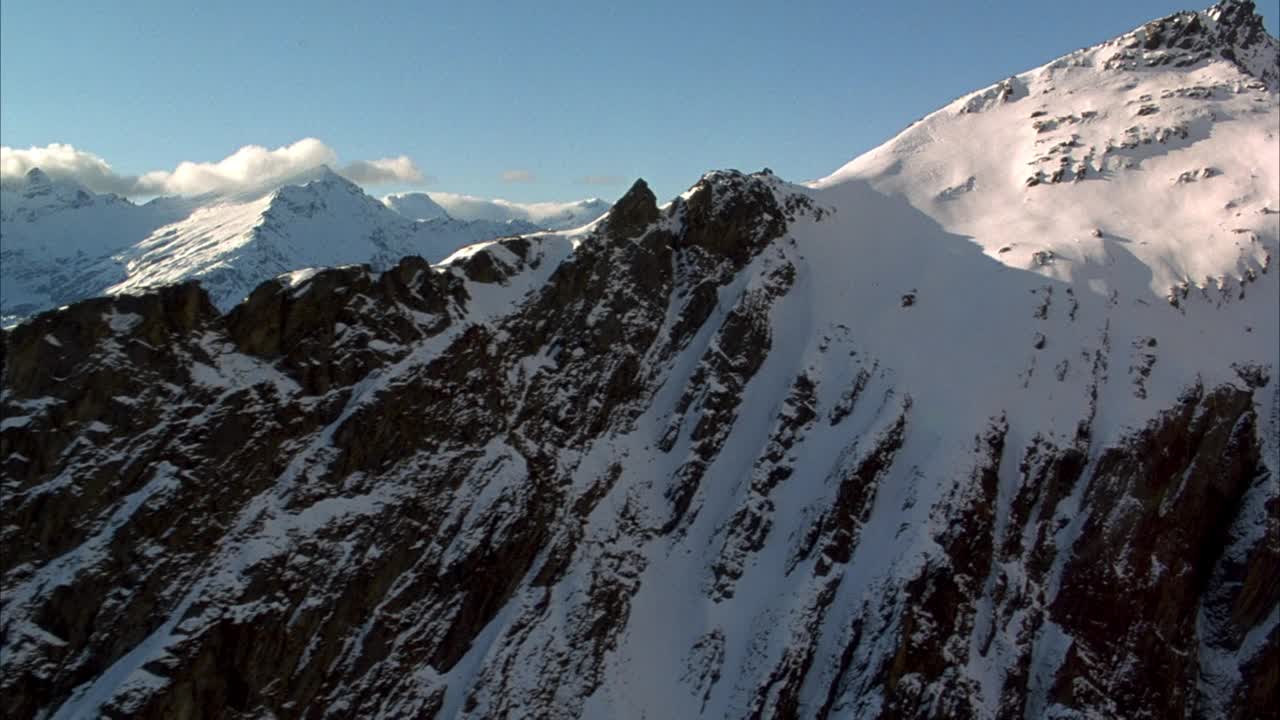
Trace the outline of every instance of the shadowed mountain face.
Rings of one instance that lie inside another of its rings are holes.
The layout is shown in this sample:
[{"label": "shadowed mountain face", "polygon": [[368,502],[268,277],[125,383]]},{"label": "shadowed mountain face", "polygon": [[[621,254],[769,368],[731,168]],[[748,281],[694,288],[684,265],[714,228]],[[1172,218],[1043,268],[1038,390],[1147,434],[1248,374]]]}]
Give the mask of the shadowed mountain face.
[{"label": "shadowed mountain face", "polygon": [[[911,131],[812,188],[788,184],[769,173],[712,172],[664,207],[640,181],[593,227],[475,244],[436,266],[410,256],[380,274],[359,266],[289,274],[263,284],[226,315],[192,282],[140,295],[87,300],[3,333],[1,702],[10,717],[976,717],[1264,717],[1278,689],[1280,601],[1280,392],[1280,285],[1268,259],[1278,250],[1276,168],[1250,176],[1231,145],[1233,122],[1262,129],[1276,115],[1276,94],[1227,58],[1211,53],[1184,66],[1098,67],[1129,82],[1183,85],[1189,72],[1240,80],[1240,94],[1165,100],[1161,112],[1211,101],[1225,128],[1182,145],[1153,141],[1133,163],[1105,164],[1109,196],[1126,202],[1168,163],[1218,168],[1202,187],[1238,198],[1201,219],[1195,253],[1153,221],[1070,235],[1100,212],[1088,183],[1035,183],[972,159],[962,183],[926,173],[930,148]],[[1026,115],[1041,79],[1029,75],[978,93],[923,121],[933,137]],[[1028,216],[1053,199],[1057,235],[996,238],[975,217],[1016,191]],[[1169,286],[1170,267],[1220,268],[1216,277]],[[1206,24],[1248,4],[1229,3],[1197,16]],[[1097,114],[1131,111],[1123,96]]]}]

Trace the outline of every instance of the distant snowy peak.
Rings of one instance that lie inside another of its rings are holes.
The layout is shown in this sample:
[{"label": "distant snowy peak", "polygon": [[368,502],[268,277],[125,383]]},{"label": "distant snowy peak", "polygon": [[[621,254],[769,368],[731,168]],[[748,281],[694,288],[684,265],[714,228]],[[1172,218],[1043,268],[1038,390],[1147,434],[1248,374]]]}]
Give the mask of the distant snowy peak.
[{"label": "distant snowy peak", "polygon": [[[452,247],[434,248],[414,223],[394,213],[355,184],[321,166],[302,183],[286,185],[252,200],[220,202],[200,207],[184,219],[158,229],[132,247],[102,263],[102,277],[110,277],[113,267],[122,267],[126,274],[105,288],[105,294],[136,293],[155,286],[199,279],[219,308],[228,309],[247,295],[256,285],[280,274],[307,267],[369,264],[381,270],[407,254],[442,254]],[[448,243],[448,239],[431,238]]]},{"label": "distant snowy peak", "polygon": [[524,206],[529,213],[528,221],[553,230],[561,230],[579,227],[594,221],[610,209],[610,203],[598,198],[589,198],[569,203],[536,203]]},{"label": "distant snowy peak", "polygon": [[577,228],[593,222],[609,210],[611,204],[596,197],[567,202],[542,202],[524,203],[452,193],[439,192],[435,193],[408,193],[388,195],[381,201],[395,211],[411,219],[428,220],[443,217],[449,217],[464,221],[484,221],[498,223],[526,223],[536,228],[556,231]]},{"label": "distant snowy peak", "polygon": [[93,193],[79,183],[69,179],[54,180],[38,168],[33,168],[20,180],[7,182],[3,187],[3,202],[0,208],[0,219],[33,222],[39,218],[53,213],[101,204],[128,204],[127,200],[115,195]]},{"label": "distant snowy peak", "polygon": [[52,184],[51,178],[42,170],[38,168],[33,168],[21,177],[11,177],[0,180],[0,190],[9,191],[25,197],[29,190],[33,195],[37,195],[43,190],[49,188]]},{"label": "distant snowy peak", "polygon": [[0,250],[11,264],[19,263],[16,253],[35,253],[48,259],[94,256],[116,250],[160,226],[173,221],[190,212],[190,205],[179,199],[158,199],[141,206],[117,195],[94,193],[73,179],[53,178],[38,168],[33,168],[22,177],[5,181],[0,188]]},{"label": "distant snowy peak", "polygon": [[6,190],[20,194],[24,198],[38,196],[50,190],[52,185],[52,180],[46,173],[38,168],[31,168],[21,179],[6,181],[2,187]]},{"label": "distant snowy peak", "polygon": [[394,211],[407,218],[414,220],[429,220],[449,217],[448,213],[426,193],[416,192],[386,195],[382,200],[385,205]]},{"label": "distant snowy peak", "polygon": [[399,220],[379,202],[365,193],[358,185],[338,175],[325,166],[321,166],[316,172],[299,184],[287,184],[271,192],[264,215],[264,222],[286,222],[292,218],[310,218],[327,213],[353,213],[362,217],[392,222]]}]

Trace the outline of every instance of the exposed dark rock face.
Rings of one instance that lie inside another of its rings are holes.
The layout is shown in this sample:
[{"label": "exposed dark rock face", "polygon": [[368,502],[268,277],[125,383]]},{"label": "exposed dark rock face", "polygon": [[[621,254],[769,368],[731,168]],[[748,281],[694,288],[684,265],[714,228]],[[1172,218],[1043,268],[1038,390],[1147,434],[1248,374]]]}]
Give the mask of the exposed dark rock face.
[{"label": "exposed dark rock face", "polygon": [[[1083,504],[1093,510],[1079,529],[1082,540],[1061,571],[1076,582],[1062,588],[1049,610],[1049,618],[1076,638],[1053,685],[1052,697],[1065,706],[1106,703],[1126,717],[1170,717],[1183,711],[1196,695],[1196,658],[1201,642],[1238,642],[1244,628],[1227,623],[1212,637],[1198,636],[1199,613],[1218,614],[1200,603],[1208,595],[1229,608],[1234,589],[1222,587],[1225,575],[1210,587],[1216,567],[1232,551],[1231,524],[1254,483],[1272,481],[1262,469],[1251,393],[1228,386],[1209,392],[1194,387],[1181,402],[1124,447],[1108,449],[1099,457],[1084,491]],[[1272,592],[1269,601],[1273,608],[1280,599],[1280,592]],[[1100,616],[1097,607],[1111,608]]]},{"label": "exposed dark rock face", "polygon": [[608,232],[613,238],[620,239],[637,236],[647,230],[651,224],[659,219],[659,211],[656,198],[643,179],[638,179],[633,185],[613,207],[608,216]]},{"label": "exposed dark rock face", "polygon": [[[410,257],[383,274],[347,267],[265,284],[224,317],[196,285],[80,303],[3,333],[3,494],[0,523],[4,657],[0,696],[6,716],[211,717],[566,717],[626,714],[627,677],[656,705],[722,717],[1263,717],[1276,693],[1280,501],[1265,453],[1278,419],[1258,415],[1273,390],[1268,368],[1254,368],[1241,383],[1197,386],[1120,443],[1098,441],[1094,415],[1101,393],[1129,393],[1123,377],[1108,389],[1109,340],[1093,350],[1088,407],[1072,439],[1042,434],[995,408],[959,442],[964,466],[943,473],[918,466],[941,445],[934,416],[867,347],[820,365],[857,341],[858,327],[801,328],[812,269],[790,242],[794,228],[821,226],[831,211],[769,174],[713,173],[662,212],[641,180],[573,251],[558,235],[503,239],[440,269]],[[902,314],[896,285],[885,310],[914,317],[947,300],[935,297]],[[808,356],[792,346],[823,335]]]},{"label": "exposed dark rock face", "polygon": [[[332,386],[347,387],[376,369],[407,354],[409,345],[439,332],[448,324],[448,304],[462,301],[461,285],[453,275],[434,273],[423,259],[410,257],[375,278],[367,268],[352,267],[320,271],[295,290],[280,279],[262,284],[226,317],[226,331],[237,348],[245,354],[268,361],[279,361],[280,369],[301,385],[306,394],[324,395]],[[475,278],[474,259],[491,255],[481,252],[462,268],[469,280],[494,282]],[[369,312],[379,306],[394,308],[393,312]]]}]

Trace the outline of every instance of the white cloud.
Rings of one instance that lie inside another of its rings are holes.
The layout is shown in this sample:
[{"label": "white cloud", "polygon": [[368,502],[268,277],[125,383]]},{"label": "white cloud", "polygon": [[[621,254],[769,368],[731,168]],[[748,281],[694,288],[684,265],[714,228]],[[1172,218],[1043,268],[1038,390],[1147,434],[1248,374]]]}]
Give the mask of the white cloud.
[{"label": "white cloud", "polygon": [[397,157],[368,161],[361,160],[350,163],[338,170],[339,174],[358,184],[377,184],[398,182],[403,183],[424,183],[429,181],[409,157],[402,155]]},{"label": "white cloud", "polygon": [[55,143],[44,147],[33,147],[23,150],[0,145],[0,181],[6,182],[23,178],[31,169],[38,168],[54,179],[75,179],[95,192],[125,194],[130,192],[136,182],[136,178],[118,175],[104,159],[91,153],[79,150],[68,144]]},{"label": "white cloud", "polygon": [[172,170],[158,170],[146,173],[139,177],[119,174],[101,157],[66,144],[55,143],[42,148],[17,149],[0,146],[0,181],[11,181],[38,167],[54,179],[74,179],[95,192],[110,192],[126,195],[186,195],[246,193],[267,190],[326,165],[337,168],[337,172],[360,184],[403,183],[421,183],[427,179],[409,157],[403,156],[373,160],[358,160],[339,167],[337,152],[318,139],[306,138],[286,146],[270,149],[255,145],[244,146],[225,158],[215,162],[184,161]]},{"label": "white cloud", "polygon": [[532,171],[521,169],[505,170],[501,175],[502,181],[506,183],[532,183],[536,181],[536,176]]},{"label": "white cloud", "polygon": [[139,181],[139,191],[145,194],[172,194],[195,195],[207,193],[222,194],[263,189],[322,165],[334,165],[337,160],[336,152],[315,138],[306,138],[289,145],[272,150],[256,145],[244,146],[222,160],[212,163],[182,162],[172,171],[153,171],[142,176]]}]

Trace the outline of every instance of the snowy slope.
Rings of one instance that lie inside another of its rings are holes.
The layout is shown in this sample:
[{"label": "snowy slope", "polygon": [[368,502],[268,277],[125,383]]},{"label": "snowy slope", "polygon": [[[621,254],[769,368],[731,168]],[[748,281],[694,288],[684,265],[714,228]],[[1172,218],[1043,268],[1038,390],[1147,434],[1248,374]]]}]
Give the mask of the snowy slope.
[{"label": "snowy slope", "polygon": [[1271,260],[1280,249],[1280,168],[1275,163],[1279,55],[1247,3],[1228,2],[1200,14],[1171,17],[955,102],[811,187],[763,173],[713,172],[664,207],[639,182],[593,225],[475,244],[432,266],[411,257],[380,273],[350,267],[278,277],[222,316],[193,285],[78,304],[7,332],[4,380],[5,505],[0,510],[5,648],[0,693],[11,716],[542,717],[773,717],[1176,718],[1265,716],[1275,704],[1269,676],[1280,661],[1280,485],[1280,279]]},{"label": "snowy slope", "polygon": [[[1216,378],[1229,377],[1228,362],[1237,351],[1263,362],[1274,358],[1273,319],[1240,306],[1255,279],[1272,268],[1280,249],[1280,108],[1277,104],[1277,41],[1263,33],[1247,49],[1257,76],[1220,57],[1218,16],[1239,9],[1229,2],[1204,13],[1188,13],[1151,24],[1100,46],[1084,49],[960,99],[916,123],[894,139],[813,184],[816,200],[842,209],[837,218],[864,218],[881,194],[907,204],[948,233],[968,239],[989,260],[1012,269],[1043,292],[1059,292],[1045,306],[1097,302],[1115,337],[1178,337],[1185,345],[1161,348],[1153,382],[1171,371],[1170,382],[1185,382],[1189,373],[1217,363]],[[949,268],[938,280],[941,297],[976,296],[956,268]],[[1035,354],[1040,373],[1069,356],[1084,340],[1075,330],[1066,346]],[[1022,338],[1052,333],[1039,325],[1022,328]],[[862,262],[879,262],[883,256],[867,253]],[[992,346],[984,343],[958,345],[961,350]],[[972,254],[963,244],[951,251]]]},{"label": "snowy slope", "polygon": [[1262,32],[1240,54],[1255,73],[1215,55],[1220,51],[1220,10],[1176,16],[1013,77],[957,101],[919,121],[896,138],[812,185],[832,189],[849,180],[865,180],[880,192],[902,196],[949,231],[971,237],[997,261],[1068,282],[1091,267],[1105,266],[1109,287],[1134,290],[1146,284],[1158,296],[1179,288],[1231,285],[1267,263],[1280,212],[1275,159],[1280,153],[1280,115],[1274,98],[1278,88],[1275,39]]}]

